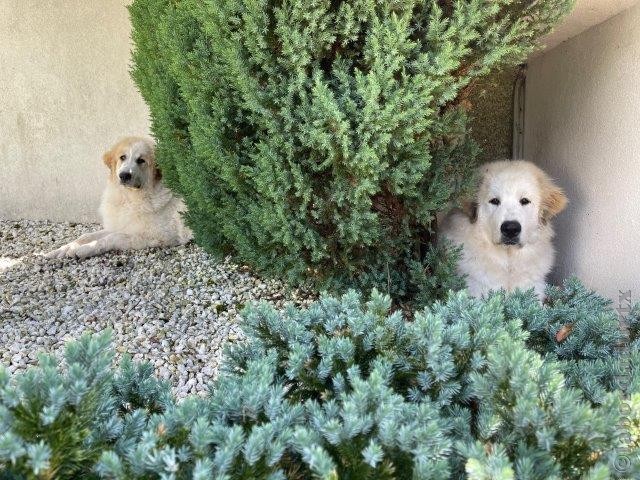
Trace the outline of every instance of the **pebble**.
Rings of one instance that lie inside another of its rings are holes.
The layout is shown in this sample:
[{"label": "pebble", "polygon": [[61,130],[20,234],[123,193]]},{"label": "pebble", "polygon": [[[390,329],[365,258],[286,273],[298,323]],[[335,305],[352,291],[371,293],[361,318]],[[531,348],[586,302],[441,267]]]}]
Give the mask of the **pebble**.
[{"label": "pebble", "polygon": [[117,360],[125,354],[154,365],[157,376],[169,380],[178,399],[192,393],[206,394],[208,383],[217,375],[225,343],[242,341],[243,334],[239,325],[239,313],[248,302],[265,300],[282,309],[287,302],[306,307],[314,298],[310,293],[288,288],[278,281],[260,279],[246,267],[235,264],[230,258],[218,261],[192,243],[182,247],[108,253],[94,258],[49,260],[35,254],[46,252],[100,227],[92,224],[57,223],[46,221],[0,221],[0,361],[12,373],[20,372],[37,362],[37,353],[41,351],[61,356],[66,342],[85,333],[111,329]]}]

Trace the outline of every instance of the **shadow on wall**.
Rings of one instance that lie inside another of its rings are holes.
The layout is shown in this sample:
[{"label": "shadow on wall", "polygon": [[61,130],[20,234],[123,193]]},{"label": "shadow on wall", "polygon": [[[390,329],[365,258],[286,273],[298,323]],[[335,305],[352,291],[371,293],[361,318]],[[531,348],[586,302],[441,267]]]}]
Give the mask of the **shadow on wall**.
[{"label": "shadow on wall", "polygon": [[511,68],[506,70],[496,72],[485,78],[474,86],[472,93],[468,99],[472,107],[471,116],[471,126],[472,136],[482,150],[478,158],[479,162],[486,162],[512,158],[513,131],[513,87],[518,74],[519,68]]}]

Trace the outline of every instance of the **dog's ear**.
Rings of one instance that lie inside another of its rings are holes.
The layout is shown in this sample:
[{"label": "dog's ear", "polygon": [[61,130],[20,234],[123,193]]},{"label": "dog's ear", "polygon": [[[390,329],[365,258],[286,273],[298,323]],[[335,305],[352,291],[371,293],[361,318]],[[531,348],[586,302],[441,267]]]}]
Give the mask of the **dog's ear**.
[{"label": "dog's ear", "polygon": [[149,156],[150,162],[150,166],[153,172],[153,179],[156,184],[162,180],[162,173],[159,167],[157,162],[155,145],[151,144],[149,145],[150,151]]},{"label": "dog's ear", "polygon": [[553,182],[546,174],[541,172],[539,176],[539,179],[541,191],[541,211],[540,213],[542,222],[545,223],[565,209],[568,203],[568,200],[562,189]]},{"label": "dog's ear", "polygon": [[154,162],[154,178],[155,182],[160,182],[162,179],[162,173],[157,164],[157,163]]},{"label": "dog's ear", "polygon": [[474,200],[469,200],[462,202],[461,207],[462,212],[468,217],[471,223],[475,223],[477,219],[478,203]]},{"label": "dog's ear", "polygon": [[114,149],[111,149],[104,153],[103,157],[103,161],[106,166],[113,172],[116,164],[116,153]]}]

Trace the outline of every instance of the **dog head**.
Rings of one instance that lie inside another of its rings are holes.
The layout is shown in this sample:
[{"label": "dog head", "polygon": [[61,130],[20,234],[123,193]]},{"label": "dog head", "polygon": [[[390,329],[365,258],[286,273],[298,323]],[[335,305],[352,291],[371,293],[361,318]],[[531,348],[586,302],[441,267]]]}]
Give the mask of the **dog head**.
[{"label": "dog head", "polygon": [[121,140],[116,144],[107,152],[103,156],[104,163],[109,167],[111,174],[111,180],[124,187],[135,189],[143,189],[153,185],[160,180],[161,176],[155,161],[155,151],[154,144],[149,140],[143,138],[133,137],[128,137]]},{"label": "dog head", "polygon": [[476,222],[488,240],[497,245],[514,246],[522,246],[536,242],[550,219],[559,213],[566,207],[567,199],[562,190],[539,168],[530,162],[520,160],[491,162],[480,167],[481,181],[475,201],[467,206],[467,210],[473,222]]}]

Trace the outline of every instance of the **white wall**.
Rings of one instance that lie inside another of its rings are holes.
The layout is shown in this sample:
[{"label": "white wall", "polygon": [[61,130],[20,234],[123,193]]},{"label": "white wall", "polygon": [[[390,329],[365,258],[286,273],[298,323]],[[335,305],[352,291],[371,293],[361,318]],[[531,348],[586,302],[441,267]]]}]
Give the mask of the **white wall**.
[{"label": "white wall", "polygon": [[640,4],[624,12],[531,60],[527,75],[525,125],[525,156],[546,169],[566,189],[571,205],[556,221],[558,258],[553,280],[557,281],[571,275],[577,275],[591,287],[617,301],[619,290],[632,290],[635,300],[640,296]]},{"label": "white wall", "polygon": [[148,130],[147,109],[128,74],[130,51],[130,24],[125,0],[0,0],[0,219],[24,218],[81,221],[97,220],[96,210],[106,171],[101,161],[101,153],[120,136],[135,134],[147,134]]},{"label": "white wall", "polygon": [[601,23],[638,3],[638,0],[575,0],[575,4],[573,9],[567,17],[542,40],[542,44],[546,50],[553,48],[565,41],[583,32],[592,27]]}]

